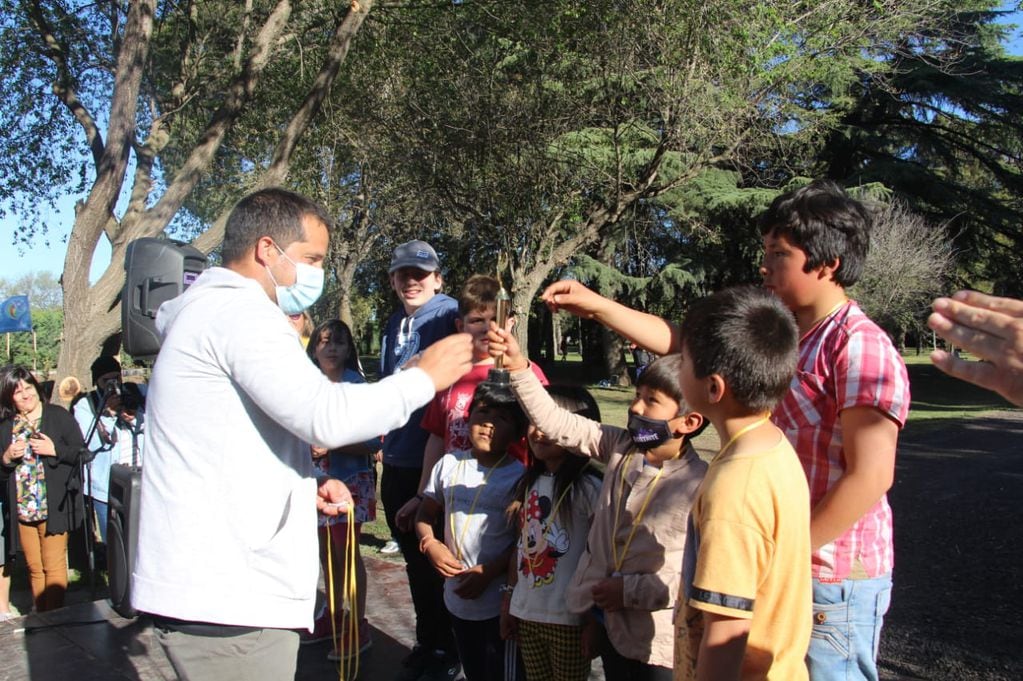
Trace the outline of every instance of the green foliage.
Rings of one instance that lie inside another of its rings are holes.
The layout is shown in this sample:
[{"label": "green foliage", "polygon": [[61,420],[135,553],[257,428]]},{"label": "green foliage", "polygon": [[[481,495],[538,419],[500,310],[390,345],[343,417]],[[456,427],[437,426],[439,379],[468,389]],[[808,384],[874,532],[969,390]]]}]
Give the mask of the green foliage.
[{"label": "green foliage", "polygon": [[63,312],[58,308],[32,309],[32,319],[36,346],[33,350],[33,333],[27,332],[4,334],[10,338],[10,354],[5,356],[5,360],[31,368],[39,371],[40,375],[45,376],[56,367],[60,344],[63,337]]},{"label": "green foliage", "polygon": [[882,183],[930,222],[943,225],[947,239],[955,242],[965,280],[993,281],[998,292],[1023,295],[1018,276],[1023,235],[1023,144],[1023,59],[1008,56],[1003,45],[1008,29],[998,26],[1001,3],[990,0],[948,3],[946,11],[933,13],[899,40],[882,46],[879,56],[884,69],[861,73],[856,80],[826,91],[840,117],[817,156],[807,157],[804,173],[828,175],[849,184]]},{"label": "green foliage", "polygon": [[674,262],[666,264],[652,276],[629,276],[584,254],[575,256],[568,271],[574,277],[604,295],[623,302],[633,307],[659,313],[666,302],[683,302],[699,294],[703,275],[699,270],[693,271],[689,262]]},{"label": "green foliage", "polygon": [[[0,279],[0,300],[15,295],[28,295],[36,345],[33,351],[33,334],[28,332],[9,333],[10,353],[4,355],[4,360],[30,367],[36,367],[44,377],[56,367],[58,353],[63,337],[63,313],[61,309],[61,292],[59,284],[49,272],[28,273],[16,280]],[[6,338],[3,345],[6,354],[8,346]]]},{"label": "green foliage", "polygon": [[[754,218],[777,193],[822,174],[871,191],[876,200],[889,190],[957,238],[966,276],[985,278],[1002,291],[1016,284],[1021,255],[1020,61],[1005,57],[990,0],[926,0],[816,3],[673,0],[547,0],[449,2],[375,5],[331,94],[293,159],[287,184],[325,203],[336,220],[323,314],[337,314],[341,299],[349,300],[355,325],[369,331],[395,304],[384,274],[391,247],[407,238],[426,238],[444,254],[449,291],[473,271],[495,272],[499,254],[508,254],[510,276],[526,294],[572,260],[574,269],[661,315],[679,315],[687,299],[722,286],[757,280],[760,242]],[[275,2],[213,2],[158,5],[132,145],[139,175],[131,195],[139,214],[181,175],[202,174],[171,226],[177,234],[192,236],[204,230],[268,168],[289,115],[308,90],[346,3],[295,3],[261,80],[206,167],[188,166]],[[94,153],[67,103],[54,98],[55,87],[71,89],[97,121],[106,118],[127,5],[0,0],[0,145],[0,208],[17,216],[21,244],[46,234],[35,212],[61,195],[86,196],[96,171],[81,161]],[[39,37],[45,25],[55,37],[56,53]],[[90,313],[110,303],[79,306]]]}]

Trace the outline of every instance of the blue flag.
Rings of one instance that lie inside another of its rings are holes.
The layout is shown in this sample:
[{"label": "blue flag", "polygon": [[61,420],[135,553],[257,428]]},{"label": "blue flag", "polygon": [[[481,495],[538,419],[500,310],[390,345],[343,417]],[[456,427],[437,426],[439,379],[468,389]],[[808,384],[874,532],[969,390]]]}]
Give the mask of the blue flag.
[{"label": "blue flag", "polygon": [[32,331],[32,325],[28,295],[11,296],[0,304],[0,333],[7,332]]}]

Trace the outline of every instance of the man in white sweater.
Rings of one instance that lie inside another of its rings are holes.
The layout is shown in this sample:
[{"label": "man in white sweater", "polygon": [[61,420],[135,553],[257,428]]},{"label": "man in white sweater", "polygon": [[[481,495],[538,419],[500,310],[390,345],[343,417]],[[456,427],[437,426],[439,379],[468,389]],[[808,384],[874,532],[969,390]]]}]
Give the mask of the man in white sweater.
[{"label": "man in white sweater", "polygon": [[286,316],[310,306],[320,294],[331,220],[317,204],[291,192],[269,188],[242,199],[228,218],[222,252],[224,266],[207,269],[183,295],[162,305],[156,320],[163,342],[148,391],[149,431],[142,485],[138,552],[133,577],[133,606],[154,616],[157,637],[182,679],[293,679],[299,641],[294,629],[312,626],[317,574],[316,511],[337,515],[351,498],[340,481],[315,478],[308,445],[334,448],[365,440],[404,424],[411,414],[471,367],[471,342],[468,334],[452,335],[423,352],[417,367],[374,384],[331,383],[308,359]]}]

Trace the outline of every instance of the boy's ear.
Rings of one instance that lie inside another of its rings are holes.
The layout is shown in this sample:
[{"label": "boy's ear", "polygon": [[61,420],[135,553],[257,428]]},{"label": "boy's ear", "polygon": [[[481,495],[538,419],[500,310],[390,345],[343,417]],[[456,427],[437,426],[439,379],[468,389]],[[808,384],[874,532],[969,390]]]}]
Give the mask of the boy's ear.
[{"label": "boy's ear", "polygon": [[464,323],[462,317],[457,317],[455,320],[455,326],[458,333],[462,332],[464,327]]},{"label": "boy's ear", "polygon": [[834,276],[841,264],[840,258],[835,258],[835,259],[822,265],[817,269],[818,277],[826,281],[830,281],[834,280]]},{"label": "boy's ear", "polygon": [[711,374],[705,378],[708,400],[712,404],[718,404],[723,398],[727,389],[727,386],[722,376],[718,374]]},{"label": "boy's ear", "polygon": [[703,425],[704,417],[700,414],[696,412],[688,412],[675,418],[675,426],[672,433],[677,437],[681,437],[697,431]]}]

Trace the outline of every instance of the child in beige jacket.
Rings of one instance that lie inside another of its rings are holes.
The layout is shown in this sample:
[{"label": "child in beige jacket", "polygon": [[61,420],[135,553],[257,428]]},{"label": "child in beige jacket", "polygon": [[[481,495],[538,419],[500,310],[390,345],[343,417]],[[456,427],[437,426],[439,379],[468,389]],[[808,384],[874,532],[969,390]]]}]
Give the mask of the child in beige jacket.
[{"label": "child in beige jacket", "polygon": [[607,678],[671,679],[673,655],[672,607],[677,595],[689,510],[707,467],[688,442],[706,426],[702,416],[687,409],[678,383],[679,357],[663,357],[650,364],[638,380],[627,429],[601,424],[557,407],[532,373],[513,336],[491,327],[490,354],[505,356],[505,367],[510,370],[512,388],[532,423],[549,439],[568,449],[606,463],[606,472],[585,551],[565,597],[569,611],[593,615],[584,644],[591,656],[600,654]]}]

